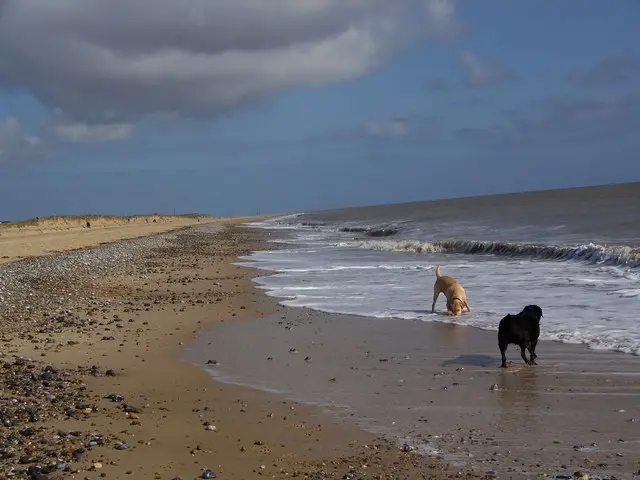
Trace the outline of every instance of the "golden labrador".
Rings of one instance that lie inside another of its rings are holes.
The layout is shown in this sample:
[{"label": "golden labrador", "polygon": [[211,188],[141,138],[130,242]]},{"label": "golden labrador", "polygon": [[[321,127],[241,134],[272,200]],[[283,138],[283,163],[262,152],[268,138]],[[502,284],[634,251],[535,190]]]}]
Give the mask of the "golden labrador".
[{"label": "golden labrador", "polygon": [[440,267],[438,264],[435,272],[437,277],[434,286],[434,291],[432,307],[432,314],[435,310],[435,305],[440,293],[444,293],[447,299],[447,308],[448,314],[458,316],[465,307],[471,312],[466,296],[465,291],[461,284],[454,278],[450,276],[443,276],[440,271]]}]

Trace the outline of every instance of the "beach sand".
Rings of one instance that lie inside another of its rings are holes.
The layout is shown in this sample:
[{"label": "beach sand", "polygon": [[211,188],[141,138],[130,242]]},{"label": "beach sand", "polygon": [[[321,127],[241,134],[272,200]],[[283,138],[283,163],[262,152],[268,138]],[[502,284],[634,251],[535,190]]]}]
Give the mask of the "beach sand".
[{"label": "beach sand", "polygon": [[[0,437],[0,475],[43,466],[44,478],[126,478],[199,479],[210,468],[219,478],[398,479],[447,478],[524,478],[581,471],[604,475],[622,471],[627,479],[638,466],[640,404],[636,357],[594,353],[551,343],[539,348],[540,368],[515,367],[504,372],[496,367],[495,335],[468,328],[413,323],[396,339],[391,322],[284,308],[252,286],[256,270],[233,265],[238,256],[269,247],[258,231],[209,222],[191,229],[89,249],[14,262],[0,268],[0,350],[2,362],[0,417],[6,428]],[[349,414],[328,415],[326,409],[248,387],[213,381],[204,367],[257,375],[267,384],[275,377],[286,378],[297,388],[317,385],[319,390],[366,396],[398,393],[394,385],[369,381],[382,363],[389,378],[402,374],[412,395],[422,392],[425,409],[396,416],[402,422],[421,421],[433,432],[447,432],[443,445],[452,445],[457,434],[462,456],[472,451],[477,461],[467,465],[447,463],[452,458],[426,458],[379,439],[377,434],[360,429]],[[419,339],[424,345],[423,356],[404,360],[402,346]],[[510,349],[509,358],[517,365],[518,353]],[[358,333],[372,325],[365,336]]]},{"label": "beach sand", "polygon": [[[74,217],[66,216],[31,219],[25,221],[0,223],[0,264],[19,259],[92,246],[124,239],[140,237],[216,220],[205,215],[138,215],[125,217],[121,216],[91,215]],[[88,221],[91,227],[86,227]]]},{"label": "beach sand", "polygon": [[[220,478],[361,478],[357,471],[367,472],[370,478],[459,478],[458,470],[434,460],[407,453],[352,426],[323,415],[320,410],[256,390],[214,383],[205,371],[181,359],[184,346],[199,330],[217,323],[259,317],[284,309],[252,287],[251,279],[257,272],[231,264],[237,257],[263,245],[255,232],[212,223],[177,232],[139,240],[130,240],[91,249],[13,262],[0,269],[1,334],[3,379],[0,412],[5,429],[0,439],[0,473],[25,476],[29,466],[33,475],[40,471],[47,478],[135,478],[184,479],[199,478],[210,468]],[[27,284],[31,290],[26,296],[17,291]],[[97,265],[95,274],[87,264]]]}]

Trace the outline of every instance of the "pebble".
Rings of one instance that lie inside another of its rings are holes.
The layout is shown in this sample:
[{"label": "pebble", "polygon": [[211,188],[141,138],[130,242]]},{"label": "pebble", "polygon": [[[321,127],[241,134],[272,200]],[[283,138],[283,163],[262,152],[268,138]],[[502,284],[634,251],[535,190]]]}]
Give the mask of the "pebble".
[{"label": "pebble", "polygon": [[208,469],[204,471],[201,476],[202,479],[212,479],[217,478],[217,475],[212,471]]},{"label": "pebble", "polygon": [[[55,341],[55,335],[62,333],[94,333],[102,313],[115,306],[115,300],[97,299],[92,289],[104,276],[140,274],[139,268],[151,249],[175,247],[175,241],[182,233],[171,232],[164,234],[123,241],[91,248],[26,259],[0,265],[0,324],[5,345],[23,341],[32,342],[35,350],[46,351],[51,348],[71,348],[78,341]],[[0,477],[7,475],[19,478],[43,479],[55,472],[74,472],[73,461],[83,461],[87,451],[106,443],[113,448],[128,449],[128,445],[111,438],[106,439],[94,432],[56,430],[52,425],[54,419],[64,420],[70,417],[82,422],[108,409],[98,409],[83,382],[86,375],[97,377],[116,377],[116,370],[82,365],[64,370],[18,355],[11,357],[4,355],[0,359],[0,456]],[[203,233],[218,230],[217,226],[202,225],[193,229]],[[124,405],[125,398],[114,392],[107,398]],[[106,329],[96,339],[114,340],[114,335]],[[129,418],[136,418],[137,408],[129,405],[126,409]],[[108,323],[125,321],[115,314]]]},{"label": "pebble", "polygon": [[573,446],[573,450],[580,452],[587,452],[596,450],[598,447],[598,445],[594,443],[589,444],[591,445],[577,445]]},{"label": "pebble", "polygon": [[[111,274],[130,271],[133,260],[147,253],[150,249],[165,247],[178,235],[174,232],[161,235],[131,239],[81,250],[62,252],[52,256],[33,257],[0,265],[0,304],[3,310],[2,314],[15,320],[30,320],[30,310],[57,311],[61,304],[65,306],[75,302],[91,300],[85,291],[81,290],[80,282],[72,280],[80,278],[92,281]],[[84,320],[77,318],[73,308],[66,307],[55,319],[53,323],[82,324]],[[52,295],[42,295],[43,287],[52,287]],[[29,310],[25,309],[23,305],[29,305]]]}]

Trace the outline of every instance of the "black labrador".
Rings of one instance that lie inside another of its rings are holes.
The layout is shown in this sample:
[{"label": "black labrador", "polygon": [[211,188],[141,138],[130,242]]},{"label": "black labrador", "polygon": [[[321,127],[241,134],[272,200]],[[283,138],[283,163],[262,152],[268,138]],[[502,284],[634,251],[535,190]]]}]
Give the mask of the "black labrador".
[{"label": "black labrador", "polygon": [[[521,312],[515,315],[508,314],[499,322],[498,337],[498,342],[502,360],[501,368],[506,368],[506,351],[509,344],[514,344],[520,347],[522,358],[527,365],[535,365],[537,356],[535,350],[538,340],[540,332],[540,321],[543,316],[542,309],[537,305],[526,305]],[[530,361],[526,357],[525,348],[530,352]]]}]

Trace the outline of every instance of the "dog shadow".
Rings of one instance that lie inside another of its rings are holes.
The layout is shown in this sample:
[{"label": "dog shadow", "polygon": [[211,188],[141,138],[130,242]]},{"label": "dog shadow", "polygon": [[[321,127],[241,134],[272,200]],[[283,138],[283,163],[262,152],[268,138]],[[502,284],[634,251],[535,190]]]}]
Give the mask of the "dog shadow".
[{"label": "dog shadow", "polygon": [[443,367],[451,365],[461,365],[482,367],[486,367],[500,362],[499,358],[488,355],[476,354],[462,354],[455,358],[447,360],[441,363]]}]

